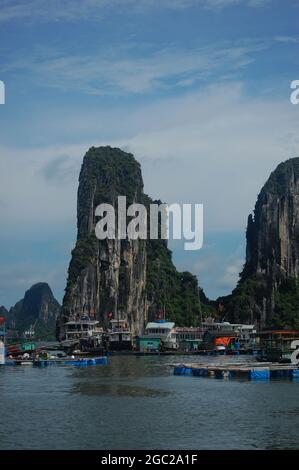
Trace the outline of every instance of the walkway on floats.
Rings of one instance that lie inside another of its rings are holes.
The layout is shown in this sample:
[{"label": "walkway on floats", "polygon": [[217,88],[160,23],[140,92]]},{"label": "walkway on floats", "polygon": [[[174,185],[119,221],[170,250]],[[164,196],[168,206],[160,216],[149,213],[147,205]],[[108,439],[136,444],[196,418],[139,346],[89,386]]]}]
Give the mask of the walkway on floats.
[{"label": "walkway on floats", "polygon": [[299,370],[298,365],[273,363],[261,363],[255,362],[253,363],[238,363],[221,365],[213,364],[208,365],[196,363],[178,364],[174,366],[174,375],[184,375],[200,377],[210,377],[222,379],[223,378],[245,378],[249,380],[254,379],[259,379],[268,380],[272,378],[299,378]]}]

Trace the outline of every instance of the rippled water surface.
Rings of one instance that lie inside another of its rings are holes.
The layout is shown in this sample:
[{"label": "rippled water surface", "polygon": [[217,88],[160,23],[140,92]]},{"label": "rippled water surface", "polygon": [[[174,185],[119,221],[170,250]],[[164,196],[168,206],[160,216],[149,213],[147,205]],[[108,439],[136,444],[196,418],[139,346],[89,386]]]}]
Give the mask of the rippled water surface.
[{"label": "rippled water surface", "polygon": [[[299,449],[299,382],[284,380],[261,382],[173,376],[171,364],[179,361],[177,357],[139,357],[117,356],[109,358],[109,365],[80,369],[55,365],[43,369],[28,367],[0,367],[0,449],[194,449]],[[224,357],[217,360],[233,361]],[[191,359],[199,361],[208,360],[201,358]],[[190,362],[190,358],[185,358],[186,362]]]}]

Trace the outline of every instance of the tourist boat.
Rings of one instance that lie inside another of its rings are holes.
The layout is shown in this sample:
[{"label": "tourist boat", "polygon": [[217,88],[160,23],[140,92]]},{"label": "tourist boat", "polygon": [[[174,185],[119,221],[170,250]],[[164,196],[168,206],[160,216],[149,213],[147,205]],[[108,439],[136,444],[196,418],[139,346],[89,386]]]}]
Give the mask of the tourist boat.
[{"label": "tourist boat", "polygon": [[80,318],[81,319],[73,320],[69,321],[64,324],[65,334],[65,340],[73,340],[84,339],[97,336],[101,336],[103,333],[103,329],[99,325],[99,321],[95,320],[91,320],[90,318],[85,316]]},{"label": "tourist boat", "polygon": [[173,351],[178,349],[178,345],[176,337],[175,328],[175,322],[169,322],[163,319],[152,322],[149,322],[146,326],[146,331],[145,329],[146,334],[144,338],[150,339],[151,341],[159,339],[159,350],[164,351]]},{"label": "tourist boat", "polygon": [[113,351],[126,350],[132,350],[132,337],[131,332],[128,326],[127,320],[123,319],[110,319],[110,327],[107,332],[108,344],[109,350]]},{"label": "tourist boat", "polygon": [[103,328],[99,326],[99,321],[90,319],[89,317],[85,316],[79,319],[66,322],[64,326],[65,330],[65,340],[61,343],[65,350],[72,351],[77,350],[79,354],[83,353],[92,354],[103,354],[105,347],[105,340],[104,342],[105,334]]}]

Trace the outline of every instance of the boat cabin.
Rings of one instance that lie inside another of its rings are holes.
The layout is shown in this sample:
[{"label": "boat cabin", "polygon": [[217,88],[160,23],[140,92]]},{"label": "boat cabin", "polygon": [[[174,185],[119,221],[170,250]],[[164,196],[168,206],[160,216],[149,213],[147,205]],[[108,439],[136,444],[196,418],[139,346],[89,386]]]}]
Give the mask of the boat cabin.
[{"label": "boat cabin", "polygon": [[65,340],[72,340],[76,339],[87,338],[103,332],[103,329],[99,327],[99,321],[87,319],[76,320],[70,321],[65,323],[64,328],[65,326]]},{"label": "boat cabin", "polygon": [[109,327],[108,332],[109,350],[128,350],[132,349],[132,341],[131,332],[127,320],[123,319],[110,319],[110,329]]},{"label": "boat cabin", "polygon": [[160,320],[155,322],[149,322],[146,326],[146,331],[145,329],[146,336],[155,339],[160,338],[161,347],[167,349],[177,349],[178,347],[177,340],[176,342],[175,323],[173,322],[168,322],[164,320]]}]

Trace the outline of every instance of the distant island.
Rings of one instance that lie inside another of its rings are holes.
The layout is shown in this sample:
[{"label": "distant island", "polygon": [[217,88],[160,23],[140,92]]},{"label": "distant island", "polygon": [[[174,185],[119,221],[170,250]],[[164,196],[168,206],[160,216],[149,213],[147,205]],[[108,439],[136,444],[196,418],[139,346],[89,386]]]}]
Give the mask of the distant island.
[{"label": "distant island", "polygon": [[51,340],[55,339],[55,334],[56,322],[61,310],[61,306],[55,298],[49,285],[44,282],[39,282],[26,291],[23,299],[17,302],[8,312],[4,306],[0,307],[0,316],[5,316],[7,327],[10,332],[10,337],[18,338],[23,337],[32,338],[30,337],[40,338],[44,340]]}]

